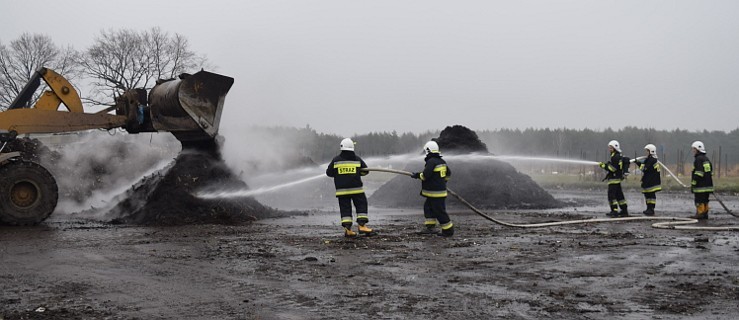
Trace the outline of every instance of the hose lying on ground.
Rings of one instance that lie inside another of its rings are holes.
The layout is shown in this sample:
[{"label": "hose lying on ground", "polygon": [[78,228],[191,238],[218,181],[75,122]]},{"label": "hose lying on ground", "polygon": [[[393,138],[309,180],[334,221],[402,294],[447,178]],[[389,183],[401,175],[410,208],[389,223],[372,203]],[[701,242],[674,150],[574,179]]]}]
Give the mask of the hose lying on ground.
[{"label": "hose lying on ground", "polygon": [[[686,225],[698,223],[698,219],[674,217],[658,217],[654,216],[634,217],[612,218],[599,218],[578,220],[554,222],[525,224],[511,223],[501,221],[491,217],[475,207],[452,190],[447,188],[448,193],[456,198],[474,212],[487,220],[504,226],[520,228],[536,228],[577,224],[581,224],[605,222],[632,221],[639,220],[668,220],[651,224],[652,228],[667,229],[690,230],[723,231],[739,231],[739,226],[718,226],[714,227],[704,226],[688,226]],[[412,176],[411,172],[399,170],[380,168],[363,168],[362,171],[370,171],[385,172],[409,176]]]}]

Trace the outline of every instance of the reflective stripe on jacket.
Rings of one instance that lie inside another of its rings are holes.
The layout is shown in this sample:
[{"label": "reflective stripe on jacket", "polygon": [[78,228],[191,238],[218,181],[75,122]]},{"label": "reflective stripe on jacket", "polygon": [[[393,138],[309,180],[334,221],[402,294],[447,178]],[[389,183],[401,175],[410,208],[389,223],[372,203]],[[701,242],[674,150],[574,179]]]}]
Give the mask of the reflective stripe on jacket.
[{"label": "reflective stripe on jacket", "polygon": [[422,181],[422,189],[420,194],[425,197],[434,198],[443,198],[447,197],[447,192],[446,188],[448,179],[451,175],[451,171],[445,162],[438,153],[429,153],[425,159],[426,163],[423,172],[421,172],[419,177]]},{"label": "reflective stripe on jacket", "polygon": [[712,165],[710,161],[707,156],[703,153],[699,153],[695,155],[695,159],[692,173],[691,190],[694,193],[710,193],[714,192],[712,177]]},{"label": "reflective stripe on jacket", "polygon": [[328,164],[326,171],[326,175],[334,178],[334,183],[336,190],[336,196],[340,196],[358,194],[364,193],[361,177],[369,173],[368,172],[359,170],[362,168],[367,168],[366,163],[352,151],[343,151]]},{"label": "reflective stripe on jacket", "polygon": [[612,152],[611,155],[610,161],[605,163],[606,164],[604,168],[607,172],[605,179],[609,185],[612,184],[618,184],[622,182],[623,178],[623,168],[622,157],[619,152]]},{"label": "reflective stripe on jacket", "polygon": [[646,193],[657,192],[662,190],[661,185],[661,175],[660,177],[661,168],[659,163],[657,159],[650,154],[639,167],[643,174],[641,180],[642,193]]}]

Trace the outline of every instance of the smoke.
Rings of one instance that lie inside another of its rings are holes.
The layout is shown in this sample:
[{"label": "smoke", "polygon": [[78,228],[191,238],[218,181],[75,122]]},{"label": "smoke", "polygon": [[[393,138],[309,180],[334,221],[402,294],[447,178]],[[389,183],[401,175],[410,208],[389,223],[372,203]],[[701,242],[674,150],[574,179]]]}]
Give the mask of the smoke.
[{"label": "smoke", "polygon": [[301,143],[305,138],[298,129],[288,133],[288,130],[280,130],[263,127],[229,126],[222,126],[221,133],[223,140],[221,152],[225,162],[238,176],[250,176],[267,174],[295,168],[318,165],[303,151],[310,146],[305,143]]},{"label": "smoke", "polygon": [[[195,195],[205,198],[213,197],[222,198],[253,196],[261,203],[280,209],[321,210],[336,206],[335,191],[333,180],[325,175],[325,170],[328,163],[318,163],[307,155],[318,142],[311,140],[314,135],[307,135],[306,129],[301,129],[234,126],[221,126],[221,133],[224,138],[223,142],[222,155],[225,162],[250,188],[245,190],[224,188],[220,186],[209,186],[198,191]],[[419,153],[384,157],[362,157],[370,167],[401,168],[411,159],[423,159]],[[383,183],[392,178],[391,174],[374,173],[363,179],[368,196]],[[330,158],[339,153],[338,145],[340,140],[336,140],[336,154],[325,155]],[[363,156],[360,148],[356,154]]]},{"label": "smoke", "polygon": [[144,176],[162,168],[174,158],[180,150],[180,143],[169,133],[130,134],[119,132],[113,135],[105,131],[89,131],[89,132],[39,137],[48,147],[59,155],[51,159],[45,159],[43,163],[53,174],[59,187],[59,202],[56,213],[71,213],[106,206],[108,201],[128,188]]}]

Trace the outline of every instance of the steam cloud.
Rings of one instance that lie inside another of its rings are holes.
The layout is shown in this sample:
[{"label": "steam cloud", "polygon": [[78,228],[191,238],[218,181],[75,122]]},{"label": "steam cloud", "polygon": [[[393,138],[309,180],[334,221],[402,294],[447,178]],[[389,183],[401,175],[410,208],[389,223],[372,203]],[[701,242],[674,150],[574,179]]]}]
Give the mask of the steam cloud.
[{"label": "steam cloud", "polygon": [[102,130],[82,133],[53,136],[44,139],[47,146],[60,156],[55,159],[45,159],[44,163],[57,180],[60,195],[56,213],[72,213],[108,205],[108,201],[128,188],[142,177],[166,166],[180,152],[180,143],[170,134],[149,133],[145,134],[129,134],[118,132],[113,136]]}]

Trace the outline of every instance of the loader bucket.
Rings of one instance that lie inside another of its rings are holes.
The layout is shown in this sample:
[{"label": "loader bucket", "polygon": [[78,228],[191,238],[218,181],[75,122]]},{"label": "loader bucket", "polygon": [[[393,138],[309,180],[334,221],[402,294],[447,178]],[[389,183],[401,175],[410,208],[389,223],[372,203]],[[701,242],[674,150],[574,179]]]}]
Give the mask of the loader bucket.
[{"label": "loader bucket", "polygon": [[152,126],[158,131],[167,131],[173,133],[177,139],[183,142],[210,140],[214,138],[218,132],[220,119],[226,94],[230,89],[234,82],[233,78],[205,71],[200,71],[192,75],[184,74],[177,79],[161,82],[151,89],[148,96]]}]

